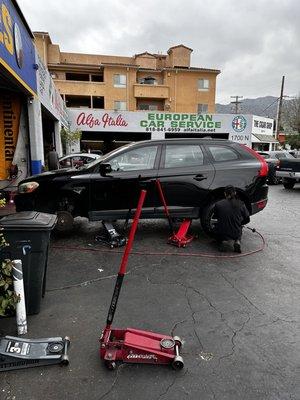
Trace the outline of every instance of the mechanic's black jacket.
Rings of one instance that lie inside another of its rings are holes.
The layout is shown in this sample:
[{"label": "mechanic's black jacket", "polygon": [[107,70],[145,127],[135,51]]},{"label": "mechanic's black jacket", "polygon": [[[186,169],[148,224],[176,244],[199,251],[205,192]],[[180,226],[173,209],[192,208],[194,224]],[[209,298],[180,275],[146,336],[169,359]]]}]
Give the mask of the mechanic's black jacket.
[{"label": "mechanic's black jacket", "polygon": [[221,240],[239,240],[242,235],[242,225],[246,224],[250,222],[249,213],[245,205],[241,200],[237,199],[225,199],[218,201],[215,205],[215,214],[218,221],[215,228],[215,232]]}]

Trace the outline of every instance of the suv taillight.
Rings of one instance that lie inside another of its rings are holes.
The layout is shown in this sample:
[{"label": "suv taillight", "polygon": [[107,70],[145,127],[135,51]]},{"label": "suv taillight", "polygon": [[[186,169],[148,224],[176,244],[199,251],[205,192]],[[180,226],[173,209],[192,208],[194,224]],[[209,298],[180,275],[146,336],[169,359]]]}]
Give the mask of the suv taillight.
[{"label": "suv taillight", "polygon": [[242,146],[257,159],[259,160],[261,166],[259,172],[258,176],[262,177],[266,177],[268,174],[268,165],[265,159],[259,154],[254,150],[243,144],[240,145]]}]

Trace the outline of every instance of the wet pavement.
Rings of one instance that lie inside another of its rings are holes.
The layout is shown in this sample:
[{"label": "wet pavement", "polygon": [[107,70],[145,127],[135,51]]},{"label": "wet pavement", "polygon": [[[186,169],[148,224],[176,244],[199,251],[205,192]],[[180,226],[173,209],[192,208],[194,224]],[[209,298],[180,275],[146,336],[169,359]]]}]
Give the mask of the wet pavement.
[{"label": "wet pavement", "polygon": [[[245,228],[242,244],[244,253],[240,255],[231,252],[219,253],[211,239],[203,234],[199,223],[193,223],[192,232],[199,236],[186,248],[180,249],[166,244],[168,225],[166,221],[141,221],[137,233],[115,316],[114,326],[122,328],[130,327],[179,336],[185,341],[182,350],[185,366],[182,371],[174,371],[171,367],[135,364],[122,364],[114,371],[107,370],[99,356],[99,337],[104,326],[123,250],[110,249],[93,241],[101,227],[101,223],[88,223],[83,219],[77,220],[74,235],[65,238],[52,236],[48,265],[47,290],[39,315],[28,316],[29,337],[71,336],[70,363],[68,367],[50,366],[0,373],[0,400],[59,399],[117,400],[134,399],[182,399],[221,400],[300,399],[299,367],[300,363],[299,293],[300,223],[300,185],[288,192],[281,185],[270,187],[269,204],[263,212],[252,217],[249,226],[254,227],[262,234],[266,242],[264,249],[261,237]],[[0,334],[16,335],[14,318],[0,319]]]}]

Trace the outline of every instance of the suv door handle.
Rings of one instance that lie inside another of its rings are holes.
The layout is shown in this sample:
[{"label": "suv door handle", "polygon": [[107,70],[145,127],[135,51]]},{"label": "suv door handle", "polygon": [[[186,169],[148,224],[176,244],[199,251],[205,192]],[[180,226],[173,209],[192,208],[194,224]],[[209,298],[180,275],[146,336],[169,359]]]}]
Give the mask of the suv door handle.
[{"label": "suv door handle", "polygon": [[207,177],[203,176],[205,175],[199,174],[195,176],[194,178],[195,179],[193,180],[200,181],[207,179]]}]

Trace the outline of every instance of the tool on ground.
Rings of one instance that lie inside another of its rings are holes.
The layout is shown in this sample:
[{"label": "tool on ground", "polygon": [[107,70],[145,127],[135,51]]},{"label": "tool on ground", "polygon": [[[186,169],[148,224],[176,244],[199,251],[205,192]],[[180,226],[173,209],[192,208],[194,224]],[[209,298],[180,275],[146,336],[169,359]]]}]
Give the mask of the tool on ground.
[{"label": "tool on ground", "polygon": [[108,245],[111,248],[120,247],[125,246],[127,240],[126,239],[123,235],[119,234],[111,222],[102,221],[102,224],[105,230],[105,234],[103,235],[98,235],[95,237],[95,241]]},{"label": "tool on ground", "polygon": [[156,178],[156,184],[159,194],[161,200],[163,204],[165,213],[168,220],[171,235],[168,240],[168,243],[174,245],[178,247],[184,247],[194,239],[194,236],[187,234],[189,229],[192,222],[191,219],[184,219],[179,228],[176,234],[175,230],[174,225],[168,208],[162,188],[160,180]]},{"label": "tool on ground", "polygon": [[100,340],[100,355],[108,369],[116,369],[116,361],[120,361],[128,363],[163,364],[171,364],[174,369],[181,369],[184,365],[183,360],[179,353],[182,343],[179,337],[174,337],[131,328],[123,329],[112,329],[112,325],[127,265],[129,254],[131,250],[140,215],[146,194],[146,190],[142,190],[134,217],[129,236],[120,266],[107,318],[106,326],[102,333]]},{"label": "tool on ground", "polygon": [[38,339],[26,339],[10,336],[6,336],[1,338],[0,339],[0,371],[4,371],[11,370],[56,364],[67,365],[69,364],[68,352],[68,348],[70,344],[70,339],[67,337],[58,337]]},{"label": "tool on ground", "polygon": [[19,299],[16,305],[16,315],[18,335],[27,334],[27,320],[26,313],[25,296],[23,276],[22,261],[20,260],[13,260],[12,262],[13,266],[12,270],[13,282],[14,291],[18,298]]}]

